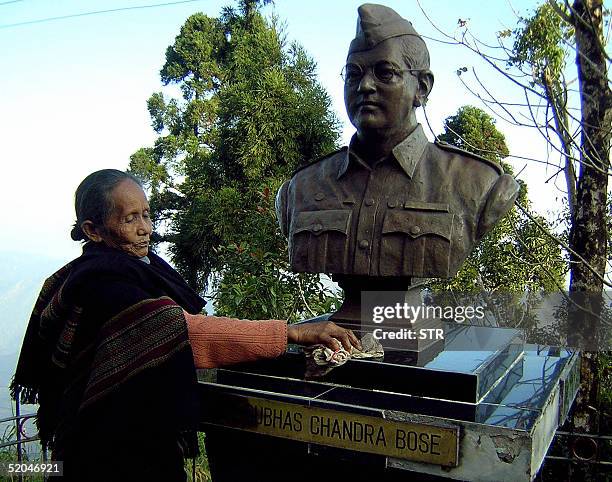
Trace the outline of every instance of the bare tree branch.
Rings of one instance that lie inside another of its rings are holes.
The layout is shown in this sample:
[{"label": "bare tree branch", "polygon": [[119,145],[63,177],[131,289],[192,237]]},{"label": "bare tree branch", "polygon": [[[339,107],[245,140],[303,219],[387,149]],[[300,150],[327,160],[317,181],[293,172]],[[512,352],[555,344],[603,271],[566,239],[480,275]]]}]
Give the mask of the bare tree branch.
[{"label": "bare tree branch", "polygon": [[568,246],[569,245],[551,233],[534,217],[529,213],[527,209],[516,202],[515,204],[526,216],[530,218],[541,231],[571,254],[577,257],[580,261],[596,277],[605,285],[612,288],[612,283],[609,282],[578,253]]}]

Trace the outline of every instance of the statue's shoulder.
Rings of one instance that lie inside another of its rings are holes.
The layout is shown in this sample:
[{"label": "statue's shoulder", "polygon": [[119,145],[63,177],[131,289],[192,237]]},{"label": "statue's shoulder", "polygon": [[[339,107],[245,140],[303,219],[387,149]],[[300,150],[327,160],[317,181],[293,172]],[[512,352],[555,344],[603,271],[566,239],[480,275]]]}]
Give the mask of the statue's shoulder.
[{"label": "statue's shoulder", "polygon": [[437,147],[447,152],[476,160],[492,168],[500,175],[504,174],[502,167],[497,163],[493,161],[472,152],[462,149],[443,141],[437,140],[434,143]]},{"label": "statue's shoulder", "polygon": [[336,160],[339,155],[343,157],[349,147],[345,146],[344,147],[320,157],[313,160],[310,160],[301,165],[294,171],[293,176],[300,172],[316,166],[326,162],[331,162]]}]

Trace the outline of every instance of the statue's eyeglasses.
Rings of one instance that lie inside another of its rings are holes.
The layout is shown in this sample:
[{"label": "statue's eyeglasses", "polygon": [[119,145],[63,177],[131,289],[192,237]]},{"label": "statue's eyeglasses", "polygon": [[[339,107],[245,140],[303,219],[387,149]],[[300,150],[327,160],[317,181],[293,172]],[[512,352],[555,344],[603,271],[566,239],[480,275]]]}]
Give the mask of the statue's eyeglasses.
[{"label": "statue's eyeglasses", "polygon": [[[369,67],[376,81],[383,83],[392,83],[401,79],[403,72],[408,72],[414,75],[415,72],[418,72],[422,69],[401,69],[394,64],[387,61],[380,61]],[[365,74],[364,68],[354,63],[349,63],[344,66],[340,74],[345,83],[350,84],[359,83]]]}]

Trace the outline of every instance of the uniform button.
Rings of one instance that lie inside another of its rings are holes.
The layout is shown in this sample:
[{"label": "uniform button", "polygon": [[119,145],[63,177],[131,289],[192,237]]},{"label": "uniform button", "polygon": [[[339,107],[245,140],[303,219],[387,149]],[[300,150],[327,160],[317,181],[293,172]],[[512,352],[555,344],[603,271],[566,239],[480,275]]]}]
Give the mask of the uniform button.
[{"label": "uniform button", "polygon": [[421,233],[421,228],[417,225],[413,226],[412,226],[410,230],[411,234],[416,235],[420,233]]},{"label": "uniform button", "polygon": [[365,202],[366,206],[372,206],[374,203],[374,199],[370,198],[367,198]]},{"label": "uniform button", "polygon": [[364,239],[359,242],[359,247],[362,249],[367,249],[369,246],[369,241]]},{"label": "uniform button", "polygon": [[392,209],[393,208],[395,208],[397,204],[396,203],[395,201],[388,201],[388,207]]},{"label": "uniform button", "polygon": [[322,225],[320,224],[315,224],[312,229],[313,229],[314,232],[318,232],[321,231],[322,227]]},{"label": "uniform button", "polygon": [[315,199],[316,201],[320,201],[324,199],[325,197],[323,193],[321,192],[319,192],[315,194]]}]

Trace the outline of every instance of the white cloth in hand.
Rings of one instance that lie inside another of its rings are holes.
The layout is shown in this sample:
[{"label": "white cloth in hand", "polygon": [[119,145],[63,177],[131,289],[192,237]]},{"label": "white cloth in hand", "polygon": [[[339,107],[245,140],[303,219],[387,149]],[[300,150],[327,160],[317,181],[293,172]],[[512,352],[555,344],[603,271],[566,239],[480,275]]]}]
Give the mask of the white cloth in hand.
[{"label": "white cloth in hand", "polygon": [[380,358],[384,357],[384,349],[380,343],[371,333],[367,333],[361,338],[362,350],[352,347],[350,353],[344,348],[338,340],[341,348],[337,350],[333,350],[324,345],[315,345],[304,349],[307,357],[307,376],[321,376],[329,372],[332,368],[343,365],[351,358],[361,359],[368,358]]}]

